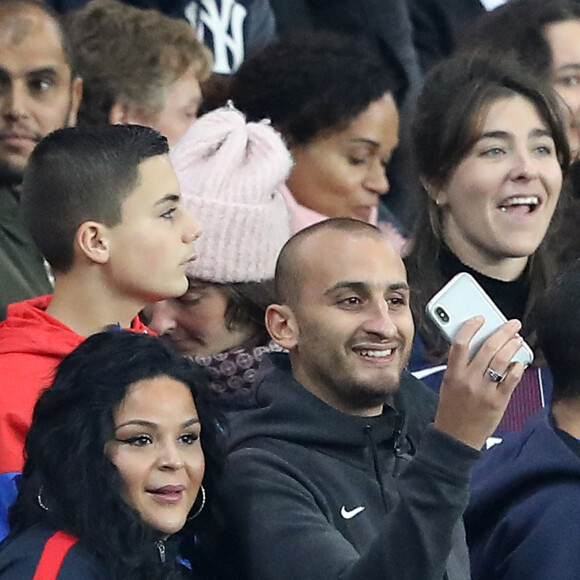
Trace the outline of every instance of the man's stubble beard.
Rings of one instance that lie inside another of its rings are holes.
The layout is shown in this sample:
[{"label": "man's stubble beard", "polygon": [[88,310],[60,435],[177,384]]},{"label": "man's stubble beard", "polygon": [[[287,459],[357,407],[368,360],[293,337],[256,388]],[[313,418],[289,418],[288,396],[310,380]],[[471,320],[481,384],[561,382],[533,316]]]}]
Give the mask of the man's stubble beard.
[{"label": "man's stubble beard", "polygon": [[[309,370],[309,374],[312,384],[324,385],[326,390],[333,393],[337,399],[344,401],[350,408],[363,410],[373,408],[392,403],[394,394],[398,389],[402,370],[398,371],[396,377],[390,374],[383,382],[379,379],[367,380],[357,377],[356,366],[347,364],[348,359],[330,352],[322,361],[318,358],[312,358],[306,354],[306,364]],[[302,353],[308,353],[314,346],[310,347],[308,339],[301,346]]]},{"label": "man's stubble beard", "polygon": [[[0,158],[0,185],[11,187],[20,187],[22,184],[26,164],[21,167]],[[72,84],[71,82],[71,90],[67,110],[59,128],[67,128],[73,125],[69,121],[73,105]],[[49,134],[48,132],[43,138]]]},{"label": "man's stubble beard", "polygon": [[0,158],[0,184],[3,186],[13,187],[20,186],[22,183],[24,169],[20,167],[15,166]]}]

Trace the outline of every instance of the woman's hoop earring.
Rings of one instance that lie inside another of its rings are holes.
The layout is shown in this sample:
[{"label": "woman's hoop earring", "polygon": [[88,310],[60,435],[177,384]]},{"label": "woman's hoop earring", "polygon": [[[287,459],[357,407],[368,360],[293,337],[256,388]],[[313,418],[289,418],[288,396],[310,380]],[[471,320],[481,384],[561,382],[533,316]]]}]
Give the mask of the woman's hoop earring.
[{"label": "woman's hoop earring", "polygon": [[37,495],[37,500],[39,507],[45,511],[49,511],[48,507],[45,505],[42,499],[42,495],[43,487],[41,484],[39,491]]},{"label": "woman's hoop earring", "polygon": [[202,499],[200,507],[196,510],[196,512],[188,517],[188,521],[190,521],[198,517],[204,508],[206,501],[206,495],[205,490],[202,483],[201,483],[200,488]]}]

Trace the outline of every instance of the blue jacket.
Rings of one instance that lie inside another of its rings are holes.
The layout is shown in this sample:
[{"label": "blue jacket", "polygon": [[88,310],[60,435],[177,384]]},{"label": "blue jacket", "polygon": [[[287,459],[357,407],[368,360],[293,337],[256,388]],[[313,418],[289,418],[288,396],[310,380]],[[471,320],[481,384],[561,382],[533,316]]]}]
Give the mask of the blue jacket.
[{"label": "blue jacket", "polygon": [[[40,561],[48,541],[56,531],[47,524],[37,524],[19,533],[9,535],[0,545],[0,580],[32,580],[38,572]],[[106,580],[110,579],[110,574],[98,557],[90,550],[90,546],[82,541],[78,541],[69,548],[65,555],[55,580]],[[175,536],[162,542],[164,549],[160,549],[159,542],[152,543],[150,551],[145,555],[147,559],[146,564],[163,561],[167,565],[168,575],[175,570],[170,578],[177,578],[177,570],[174,566],[174,562],[179,561],[178,570],[182,578],[208,578],[196,570],[195,575],[191,576],[189,563],[178,558],[179,538]],[[40,580],[45,580],[45,575],[40,573]],[[53,547],[53,557],[57,549]]]},{"label": "blue jacket", "polygon": [[[7,539],[0,545],[0,580],[28,580],[34,577],[47,541],[51,538],[55,530],[42,526],[35,526],[18,535]],[[107,576],[106,572],[96,558],[87,551],[80,542],[73,545],[66,554],[57,576],[57,580],[101,580]]]},{"label": "blue jacket", "polygon": [[542,411],[529,420],[524,430],[507,436],[502,443],[486,451],[472,472],[471,500],[465,518],[471,560],[473,580],[577,580],[580,576],[580,459],[554,430],[547,412]]}]

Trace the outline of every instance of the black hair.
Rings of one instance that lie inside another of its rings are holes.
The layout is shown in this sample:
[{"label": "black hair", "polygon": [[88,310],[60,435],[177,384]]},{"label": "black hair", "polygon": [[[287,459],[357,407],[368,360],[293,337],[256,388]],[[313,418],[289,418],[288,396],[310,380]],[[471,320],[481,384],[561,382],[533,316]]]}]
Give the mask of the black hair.
[{"label": "black hair", "polygon": [[[490,105],[498,99],[522,96],[533,105],[549,131],[554,142],[557,158],[565,175],[570,162],[570,152],[557,98],[550,86],[535,78],[512,61],[496,61],[476,54],[464,53],[442,62],[431,70],[418,101],[413,127],[414,150],[420,176],[427,187],[443,188],[454,171],[476,142],[480,126]],[[427,355],[434,360],[443,360],[448,350],[448,345],[427,318],[424,309],[427,302],[446,281],[440,268],[440,254],[444,244],[440,210],[425,190],[418,199],[418,209],[414,232],[414,246],[406,261],[407,271],[412,292],[412,308],[418,333],[426,343]],[[553,274],[552,258],[545,238],[530,259],[524,275],[530,283],[530,294],[523,321],[524,329],[529,342],[533,342],[532,334],[528,334],[527,317],[532,304]]]},{"label": "black hair", "polygon": [[227,302],[225,314],[225,325],[230,330],[248,327],[252,329],[252,336],[262,343],[270,339],[265,326],[265,313],[268,306],[274,302],[274,280],[266,280],[259,282],[229,283],[215,284],[226,294]]},{"label": "black hair", "polygon": [[230,90],[230,95],[237,108],[246,114],[249,122],[269,118],[291,146],[306,145],[323,131],[334,131],[343,129],[356,117],[387,92],[399,99],[406,89],[405,75],[398,60],[394,56],[386,67],[384,60],[366,43],[359,38],[329,33],[311,32],[296,34],[283,38],[269,45],[243,62],[233,79]]},{"label": "black hair", "polygon": [[[159,338],[127,331],[108,331],[91,336],[59,364],[52,385],[43,392],[35,407],[25,446],[26,460],[19,486],[19,496],[10,511],[11,534],[17,534],[40,522],[73,535],[101,560],[111,579],[136,580],[178,577],[144,556],[159,533],[144,523],[138,512],[123,499],[121,479],[118,470],[105,453],[105,446],[114,436],[114,411],[124,399],[129,388],[138,381],[165,376],[185,384],[192,392],[202,427],[201,441],[206,461],[205,487],[210,494],[215,484],[216,461],[219,457],[218,444],[219,426],[208,405],[204,375],[191,361],[180,355]],[[38,499],[39,493],[46,509],[42,508]],[[197,500],[192,511],[199,507]]]},{"label": "black hair", "polygon": [[147,159],[168,153],[167,139],[153,129],[136,125],[105,125],[91,127],[58,129],[43,139],[34,150],[25,169],[21,202],[24,220],[36,245],[55,271],[61,273],[67,272],[73,265],[75,235],[80,225],[88,220],[94,220],[112,228],[122,221],[122,204],[139,182],[139,165]]},{"label": "black hair", "polygon": [[554,382],[552,403],[565,399],[580,398],[580,391],[578,377],[580,366],[580,351],[577,347],[580,343],[580,325],[577,317],[580,312],[580,259],[576,259],[568,264],[566,268],[554,278],[546,290],[537,302],[532,312],[532,316],[536,326],[538,342],[543,352],[552,373]]}]

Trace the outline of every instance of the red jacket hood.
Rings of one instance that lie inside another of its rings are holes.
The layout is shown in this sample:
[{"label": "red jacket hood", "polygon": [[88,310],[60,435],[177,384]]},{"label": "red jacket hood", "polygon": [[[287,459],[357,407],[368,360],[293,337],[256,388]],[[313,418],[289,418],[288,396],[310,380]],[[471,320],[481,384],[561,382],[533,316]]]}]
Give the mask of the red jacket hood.
[{"label": "red jacket hood", "polygon": [[[62,358],[74,350],[85,338],[78,334],[57,319],[45,312],[53,295],[47,295],[8,305],[6,318],[0,325],[0,354],[17,353],[35,354],[45,357]],[[131,330],[153,334],[137,317],[132,321]]]}]

